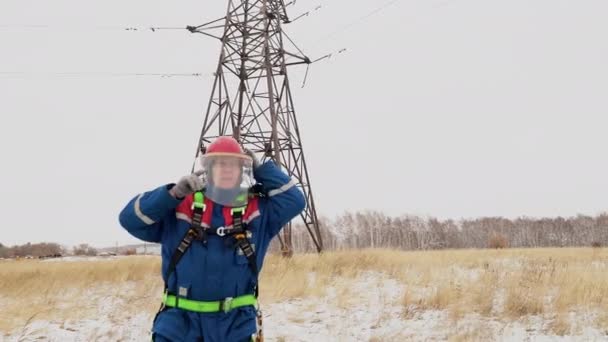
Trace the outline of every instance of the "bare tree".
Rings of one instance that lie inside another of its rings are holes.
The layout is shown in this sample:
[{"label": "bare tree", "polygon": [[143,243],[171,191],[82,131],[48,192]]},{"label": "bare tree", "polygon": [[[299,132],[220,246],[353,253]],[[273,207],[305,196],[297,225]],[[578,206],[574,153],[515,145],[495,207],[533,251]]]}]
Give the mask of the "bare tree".
[{"label": "bare tree", "polygon": [[87,244],[81,244],[79,245],[74,247],[73,250],[74,255],[77,255],[82,256],[84,255],[89,256],[94,256],[98,254],[98,251],[94,248],[92,247]]}]

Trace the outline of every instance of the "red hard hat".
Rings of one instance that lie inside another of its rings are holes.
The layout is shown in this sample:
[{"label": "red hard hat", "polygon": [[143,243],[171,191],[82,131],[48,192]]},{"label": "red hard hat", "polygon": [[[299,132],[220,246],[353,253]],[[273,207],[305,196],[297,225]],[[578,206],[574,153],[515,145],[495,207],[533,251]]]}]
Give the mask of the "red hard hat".
[{"label": "red hard hat", "polygon": [[235,155],[240,157],[244,157],[241,147],[237,141],[233,137],[229,136],[223,136],[218,138],[212,143],[207,147],[206,154],[207,156],[218,155]]}]

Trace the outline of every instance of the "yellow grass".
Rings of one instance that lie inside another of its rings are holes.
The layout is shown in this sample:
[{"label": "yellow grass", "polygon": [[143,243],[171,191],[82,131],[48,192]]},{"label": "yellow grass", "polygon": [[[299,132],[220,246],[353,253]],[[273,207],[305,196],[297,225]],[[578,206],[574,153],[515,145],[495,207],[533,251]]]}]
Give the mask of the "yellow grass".
[{"label": "yellow grass", "polygon": [[492,341],[493,339],[491,334],[489,330],[481,324],[477,324],[470,328],[466,329],[463,331],[457,331],[452,335],[448,339],[449,342],[463,342]]},{"label": "yellow grass", "polygon": [[[130,257],[121,259],[93,261],[61,262],[45,262],[34,260],[4,261],[0,263],[0,331],[7,331],[24,326],[26,322],[37,319],[57,320],[61,321],[82,318],[95,318],[98,314],[98,307],[101,301],[108,297],[125,302],[132,303],[130,307],[140,310],[152,311],[159,306],[157,293],[163,287],[159,276],[160,264],[157,258],[143,257]],[[123,314],[130,314],[126,310]]]},{"label": "yellow grass", "polygon": [[[336,288],[336,306],[346,308],[357,300],[357,293],[350,289],[361,272],[375,271],[397,280],[402,284],[404,292],[398,305],[403,307],[402,318],[408,319],[425,310],[448,310],[452,320],[458,321],[469,313],[504,320],[515,320],[530,315],[549,315],[554,318],[548,328],[558,335],[569,332],[568,312],[594,311],[608,313],[608,249],[565,248],[558,249],[451,250],[443,251],[425,251],[361,250],[299,255],[286,259],[273,255],[267,257],[261,278],[261,301],[265,304],[288,299],[323,296],[329,287]],[[162,285],[160,278],[160,260],[156,257],[131,256],[125,258],[99,261],[45,262],[34,260],[0,262],[0,332],[21,328],[29,320],[41,319],[60,321],[96,317],[103,301],[109,299],[122,308],[113,313],[117,322],[123,317],[142,311],[153,314],[158,307]],[[608,321],[608,316],[601,314],[594,320],[599,327]],[[461,337],[475,339],[479,331],[468,331]]]}]

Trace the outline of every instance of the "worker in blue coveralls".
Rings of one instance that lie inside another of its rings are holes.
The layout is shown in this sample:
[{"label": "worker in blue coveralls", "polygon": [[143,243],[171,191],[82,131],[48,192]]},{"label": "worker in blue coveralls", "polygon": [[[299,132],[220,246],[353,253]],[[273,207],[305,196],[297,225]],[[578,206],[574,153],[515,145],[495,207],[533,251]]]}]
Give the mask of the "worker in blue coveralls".
[{"label": "worker in blue coveralls", "polygon": [[257,301],[258,276],[271,239],[279,233],[280,229],[305,208],[305,199],[295,182],[271,160],[261,165],[253,152],[243,149],[233,137],[220,137],[210,144],[200,161],[202,169],[180,179],[177,184],[168,184],[138,195],[130,201],[120,214],[120,224],[132,235],[144,241],[160,243],[162,247],[162,274],[165,285],[161,308],[153,320],[152,341],[250,341],[259,339]]}]

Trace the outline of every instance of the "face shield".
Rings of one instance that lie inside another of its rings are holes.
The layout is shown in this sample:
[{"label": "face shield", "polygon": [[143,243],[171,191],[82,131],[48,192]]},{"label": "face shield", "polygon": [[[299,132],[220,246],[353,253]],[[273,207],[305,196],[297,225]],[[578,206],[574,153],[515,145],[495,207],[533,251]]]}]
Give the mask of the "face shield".
[{"label": "face shield", "polygon": [[235,207],[241,207],[247,205],[249,190],[255,183],[253,176],[252,159],[246,155],[213,153],[215,154],[203,155],[201,159],[202,168],[206,177],[207,184],[204,192],[205,196],[214,202],[224,206]]}]

